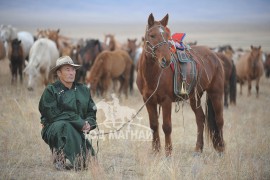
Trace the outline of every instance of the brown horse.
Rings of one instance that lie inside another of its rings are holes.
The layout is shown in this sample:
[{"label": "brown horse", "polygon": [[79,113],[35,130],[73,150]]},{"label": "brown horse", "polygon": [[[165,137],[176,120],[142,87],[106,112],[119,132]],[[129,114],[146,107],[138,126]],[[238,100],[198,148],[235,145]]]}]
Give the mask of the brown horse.
[{"label": "brown horse", "polygon": [[265,73],[266,77],[269,78],[270,76],[270,53],[266,55],[266,59],[264,63]]},{"label": "brown horse", "polygon": [[90,39],[86,41],[85,45],[80,48],[79,55],[79,62],[82,66],[82,67],[78,69],[76,76],[79,78],[77,79],[82,79],[82,81],[85,81],[86,73],[93,65],[96,58],[104,49],[101,42],[97,39]]},{"label": "brown horse", "polygon": [[225,76],[224,87],[224,105],[227,109],[228,107],[228,95],[230,95],[230,104],[236,104],[236,86],[237,82],[236,69],[233,60],[229,58],[224,54],[219,52],[220,53],[217,53],[218,56],[221,60],[223,64]]},{"label": "brown horse", "polygon": [[[162,127],[165,134],[165,151],[167,156],[171,155],[172,147],[171,135],[172,127],[171,116],[172,106],[172,102],[180,101],[174,93],[173,78],[173,73],[169,66],[171,59],[172,53],[169,47],[171,46],[168,41],[169,33],[167,30],[168,18],[169,18],[168,14],[160,21],[155,21],[153,16],[151,13],[148,19],[148,24],[146,28],[144,48],[141,59],[139,61],[138,66],[137,85],[140,92],[146,105],[149,117],[150,127],[153,131],[153,137],[152,146],[154,151],[160,151],[160,144],[158,114],[158,104],[162,109],[163,119],[163,123]],[[213,143],[214,148],[220,153],[224,151],[225,147],[223,136],[223,100],[222,100],[224,89],[224,75],[222,63],[215,53],[211,51],[208,47],[202,46],[193,46],[189,54],[196,63],[197,75],[196,84],[188,95],[190,101],[190,105],[195,114],[197,125],[197,140],[195,150],[196,154],[202,152],[204,144],[203,135],[204,127],[206,126],[209,136]],[[201,98],[205,90],[207,93],[207,114],[206,116],[201,105]],[[205,119],[207,120],[205,125]]]},{"label": "brown horse", "polygon": [[106,50],[113,51],[117,49],[121,49],[122,45],[117,41],[116,40],[114,35],[110,34],[105,34],[104,42],[106,46]]},{"label": "brown horse", "polygon": [[69,51],[73,45],[72,39],[68,37],[66,37],[62,35],[60,35],[60,29],[54,30],[49,29],[43,30],[39,30],[38,28],[37,33],[37,38],[47,38],[55,42],[60,54],[60,56],[67,55],[69,55]]},{"label": "brown horse", "polygon": [[12,39],[11,45],[11,49],[10,64],[10,68],[12,76],[12,84],[17,82],[17,76],[19,72],[20,77],[20,81],[22,84],[23,80],[23,75],[22,73],[24,65],[24,58],[23,51],[21,43],[21,40],[18,40],[17,38],[13,40]]},{"label": "brown horse", "polygon": [[106,98],[106,93],[108,90],[113,79],[117,79],[120,81],[119,96],[122,91],[124,91],[127,99],[128,95],[128,85],[130,76],[130,72],[132,64],[132,61],[130,57],[126,51],[122,50],[116,50],[114,51],[104,51],[99,54],[95,60],[95,61],[89,72],[88,74],[87,72],[86,82],[91,88],[92,93],[95,94],[96,89],[98,85],[100,85],[102,90],[101,95]]},{"label": "brown horse", "polygon": [[240,83],[240,94],[242,94],[242,86],[246,80],[247,82],[248,80],[248,96],[250,96],[251,92],[251,84],[252,80],[256,80],[256,95],[258,98],[259,94],[259,82],[264,70],[262,58],[261,46],[257,47],[253,47],[251,44],[251,51],[247,52],[243,55],[240,58],[236,65],[237,78],[239,83]]}]

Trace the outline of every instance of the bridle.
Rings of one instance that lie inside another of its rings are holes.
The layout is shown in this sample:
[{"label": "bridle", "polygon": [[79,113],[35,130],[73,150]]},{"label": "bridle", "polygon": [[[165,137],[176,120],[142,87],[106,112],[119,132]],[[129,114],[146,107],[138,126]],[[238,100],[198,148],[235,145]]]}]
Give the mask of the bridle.
[{"label": "bridle", "polygon": [[[157,43],[156,45],[155,43],[155,45],[150,42],[147,37],[149,36],[146,36],[146,42],[145,40],[146,46],[143,48],[145,48],[145,52],[150,54],[153,56],[151,57],[157,59],[156,53],[155,53],[158,48],[164,45],[169,44],[169,41],[166,41],[163,34],[165,31],[165,27],[161,25],[158,25],[154,26],[150,28],[149,29],[147,25],[146,33],[147,35],[150,30],[155,28],[159,28],[159,31],[162,37],[162,41]],[[147,50],[149,49],[150,51]]]}]

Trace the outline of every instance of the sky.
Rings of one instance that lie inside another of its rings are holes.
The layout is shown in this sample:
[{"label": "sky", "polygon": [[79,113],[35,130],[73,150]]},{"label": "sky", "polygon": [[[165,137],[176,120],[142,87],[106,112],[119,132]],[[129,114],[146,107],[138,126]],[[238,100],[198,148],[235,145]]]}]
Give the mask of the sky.
[{"label": "sky", "polygon": [[169,16],[169,22],[214,22],[235,23],[239,22],[250,23],[270,23],[270,0],[186,0],[105,0],[0,0],[0,24],[23,25],[48,25],[56,23],[69,24],[75,24],[108,23],[146,23],[149,15],[153,13],[154,17],[158,20],[162,19],[168,12]]}]

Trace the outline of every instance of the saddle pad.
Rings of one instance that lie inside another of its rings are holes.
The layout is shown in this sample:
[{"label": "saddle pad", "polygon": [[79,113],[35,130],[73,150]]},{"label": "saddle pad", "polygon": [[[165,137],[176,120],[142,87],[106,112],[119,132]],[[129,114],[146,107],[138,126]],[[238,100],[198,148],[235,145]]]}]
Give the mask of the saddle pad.
[{"label": "saddle pad", "polygon": [[182,85],[184,82],[185,84],[185,89],[188,95],[191,92],[196,83],[197,72],[196,68],[196,64],[194,60],[189,56],[187,55],[185,51],[176,50],[178,51],[176,53],[172,55],[172,62],[171,66],[173,70],[174,78],[173,76],[174,86],[174,92],[176,96],[182,96],[183,94],[181,93]]}]

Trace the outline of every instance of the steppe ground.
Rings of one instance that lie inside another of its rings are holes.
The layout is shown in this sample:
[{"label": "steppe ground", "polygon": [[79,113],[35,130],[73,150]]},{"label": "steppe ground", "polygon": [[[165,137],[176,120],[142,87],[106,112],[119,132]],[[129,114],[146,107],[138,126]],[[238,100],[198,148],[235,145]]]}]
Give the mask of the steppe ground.
[{"label": "steppe ground", "polygon": [[[254,81],[251,96],[247,98],[247,85],[243,89],[243,95],[239,96],[239,87],[238,85],[237,105],[224,110],[224,137],[226,144],[226,149],[224,154],[221,158],[213,149],[210,143],[206,141],[204,150],[201,156],[193,156],[196,139],[196,124],[194,114],[187,103],[180,103],[180,112],[174,113],[177,104],[173,104],[172,122],[173,130],[172,134],[173,152],[171,158],[165,158],[163,149],[158,155],[151,154],[151,141],[147,140],[148,115],[145,107],[139,114],[139,119],[134,119],[133,126],[123,128],[119,136],[106,136],[99,139],[93,138],[92,142],[96,151],[99,165],[91,164],[89,169],[84,171],[58,171],[54,169],[51,155],[48,145],[42,140],[40,135],[41,127],[39,118],[38,103],[44,88],[40,83],[32,93],[26,90],[27,79],[26,75],[23,84],[11,85],[11,78],[9,70],[9,62],[6,58],[0,62],[0,175],[0,179],[227,179],[270,179],[270,113],[269,109],[270,101],[270,79],[262,77],[260,85],[260,95],[257,99],[255,95]],[[200,40],[211,46],[222,45],[228,42],[234,42],[234,47],[248,48],[254,41],[256,45],[262,41],[268,49],[270,46],[266,44],[269,32],[259,34],[253,41],[249,40],[249,34],[243,35],[237,31],[232,37],[229,33],[219,36],[219,32],[213,34],[215,38],[211,39],[209,33],[197,34],[192,30],[194,40]],[[126,99],[120,99],[120,105],[128,107],[137,111],[143,104],[142,98],[136,87],[135,92]],[[102,28],[90,35],[85,32],[84,36],[78,31],[61,30],[64,35],[74,37],[96,37],[101,38],[105,30]],[[140,28],[140,32],[127,34],[123,37],[116,33],[116,37],[122,37],[122,42],[128,37],[141,37],[143,33]],[[105,115],[100,110],[97,115],[98,124],[104,122]],[[164,136],[161,126],[160,131],[162,145],[164,149]],[[105,126],[100,125],[100,131],[107,130]],[[102,99],[95,97],[93,101],[97,103]],[[141,133],[141,139],[136,138],[136,133]],[[128,130],[133,131],[133,135],[128,134]],[[233,37],[239,37],[239,42]],[[159,120],[162,126],[162,116]]]}]

